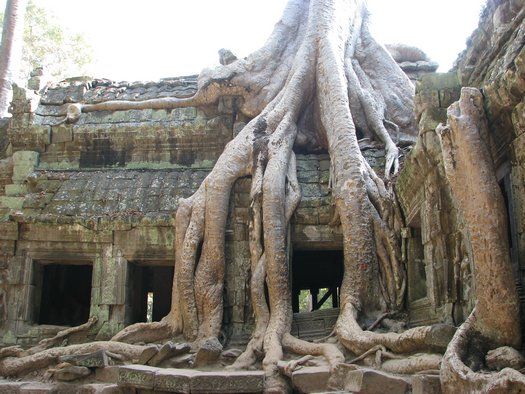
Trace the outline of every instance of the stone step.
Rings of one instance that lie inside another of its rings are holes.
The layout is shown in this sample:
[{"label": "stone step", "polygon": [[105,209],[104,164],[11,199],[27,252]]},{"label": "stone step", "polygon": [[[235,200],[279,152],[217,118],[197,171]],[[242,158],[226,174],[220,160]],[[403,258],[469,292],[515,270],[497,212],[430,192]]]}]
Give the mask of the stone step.
[{"label": "stone step", "polygon": [[264,371],[203,371],[188,369],[161,368],[139,365],[128,365],[119,367],[118,386],[124,388],[129,388],[169,392],[186,393],[261,393],[264,389]]},{"label": "stone step", "polygon": [[329,366],[319,366],[317,367],[303,367],[296,370],[292,373],[292,384],[295,390],[301,393],[305,393],[326,392],[328,389],[328,380],[330,376]]},{"label": "stone step", "polygon": [[402,394],[406,393],[419,394],[441,394],[441,389],[439,376],[426,374],[407,376],[397,375],[354,365],[342,364],[336,368],[333,378],[329,382],[330,376],[329,366],[306,367],[302,367],[294,371],[292,375],[292,383],[294,390],[300,393],[348,392],[364,394],[381,394],[385,393],[394,394]]},{"label": "stone step", "polygon": [[441,388],[440,379],[439,375],[415,375],[412,379],[412,394],[442,394]]},{"label": "stone step", "polygon": [[376,370],[366,368],[362,368],[349,364],[342,364],[335,368],[334,375],[330,382],[331,389],[343,390],[349,392],[365,394],[381,394],[385,393],[394,394],[403,394],[412,392],[412,382],[410,377],[391,374]]},{"label": "stone step", "polygon": [[34,382],[22,381],[20,382],[0,380],[0,394],[29,394],[52,393],[67,394],[71,393],[80,394],[122,394],[122,389],[116,384],[99,383],[81,384],[45,383],[41,382]]}]

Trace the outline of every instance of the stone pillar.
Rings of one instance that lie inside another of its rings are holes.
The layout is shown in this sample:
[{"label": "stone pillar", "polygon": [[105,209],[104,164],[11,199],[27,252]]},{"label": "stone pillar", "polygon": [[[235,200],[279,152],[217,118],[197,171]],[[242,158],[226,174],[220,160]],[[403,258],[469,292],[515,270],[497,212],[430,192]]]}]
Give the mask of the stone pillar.
[{"label": "stone pillar", "polygon": [[124,327],[125,307],[127,287],[127,260],[122,257],[122,253],[112,245],[108,244],[103,246],[101,253],[94,261],[93,270],[91,315],[96,315],[99,320],[100,329],[97,335],[97,340],[109,339]]},{"label": "stone pillar", "polygon": [[13,166],[12,184],[7,184],[5,187],[5,196],[0,196],[0,211],[5,210],[10,212],[22,210],[24,198],[28,191],[26,181],[28,177],[34,170],[38,164],[39,154],[38,152],[30,151],[17,151],[12,155]]},{"label": "stone pillar", "polygon": [[5,305],[5,334],[2,340],[5,344],[12,343],[17,343],[17,336],[27,330],[27,326],[32,323],[33,312],[35,307],[33,297],[34,284],[32,282],[32,259],[25,253],[15,256],[14,254],[7,259],[6,280],[4,299]]},{"label": "stone pillar", "polygon": [[248,212],[250,203],[249,194],[251,183],[249,179],[240,179],[233,188],[234,202],[226,232],[226,273],[225,284],[226,292],[224,324],[228,329],[233,341],[246,342],[251,334],[254,322],[250,299],[250,283],[251,267],[248,236]]}]

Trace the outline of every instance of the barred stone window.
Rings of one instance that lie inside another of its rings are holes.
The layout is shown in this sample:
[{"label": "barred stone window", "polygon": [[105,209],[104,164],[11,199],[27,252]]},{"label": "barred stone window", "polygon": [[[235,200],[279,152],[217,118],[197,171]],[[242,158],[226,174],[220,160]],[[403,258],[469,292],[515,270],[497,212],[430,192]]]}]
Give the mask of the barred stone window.
[{"label": "barred stone window", "polygon": [[168,265],[159,265],[149,262],[134,262],[129,264],[128,268],[127,295],[127,306],[126,323],[130,324],[138,322],[159,321],[169,313],[171,305],[172,288],[174,268],[172,264]]},{"label": "barred stone window", "polygon": [[343,274],[343,254],[341,250],[306,250],[302,251],[294,251],[292,258],[292,304],[293,312],[308,312],[320,309],[335,308],[339,307],[339,289],[341,285]]}]

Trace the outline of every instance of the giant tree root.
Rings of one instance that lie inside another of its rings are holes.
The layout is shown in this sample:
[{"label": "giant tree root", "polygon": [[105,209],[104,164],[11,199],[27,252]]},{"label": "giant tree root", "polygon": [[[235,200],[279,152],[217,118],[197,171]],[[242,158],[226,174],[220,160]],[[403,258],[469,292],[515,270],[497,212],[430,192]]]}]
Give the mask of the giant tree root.
[{"label": "giant tree root", "polygon": [[72,345],[65,347],[57,347],[44,350],[37,353],[19,357],[7,357],[0,360],[0,376],[8,377],[13,376],[22,376],[26,373],[46,368],[59,362],[59,357],[69,355],[89,353],[100,350],[104,350],[121,356],[125,360],[137,362],[145,351],[150,349],[146,346],[141,346],[109,341],[93,342],[84,344]]},{"label": "giant tree root", "polygon": [[31,352],[36,353],[42,350],[62,344],[63,346],[67,342],[69,337],[72,335],[81,333],[90,330],[96,323],[98,319],[94,315],[88,319],[88,321],[83,324],[78,326],[72,327],[59,331],[54,337],[41,340],[36,347],[31,348]]},{"label": "giant tree root", "polygon": [[469,352],[469,333],[473,333],[476,320],[476,310],[474,310],[466,321],[460,326],[449,345],[441,363],[440,378],[444,392],[465,393],[521,393],[525,392],[525,377],[522,373],[510,368],[505,368],[498,372],[475,372],[462,361]]},{"label": "giant tree root", "polygon": [[160,322],[142,323],[136,323],[127,327],[116,334],[111,340],[112,341],[122,342],[131,344],[140,342],[153,343],[172,338],[179,333],[168,323],[168,319],[164,318]]}]

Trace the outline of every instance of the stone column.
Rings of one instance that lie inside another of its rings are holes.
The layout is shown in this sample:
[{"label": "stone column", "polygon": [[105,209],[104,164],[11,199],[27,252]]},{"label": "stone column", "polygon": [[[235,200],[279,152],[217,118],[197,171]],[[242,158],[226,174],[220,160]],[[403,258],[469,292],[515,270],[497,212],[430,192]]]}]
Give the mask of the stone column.
[{"label": "stone column", "polygon": [[91,315],[97,315],[101,327],[97,336],[97,340],[109,339],[120,330],[124,328],[124,322],[126,295],[127,289],[127,260],[122,257],[122,252],[113,246],[108,244],[103,246],[101,253],[94,261],[93,270],[92,298]]}]

